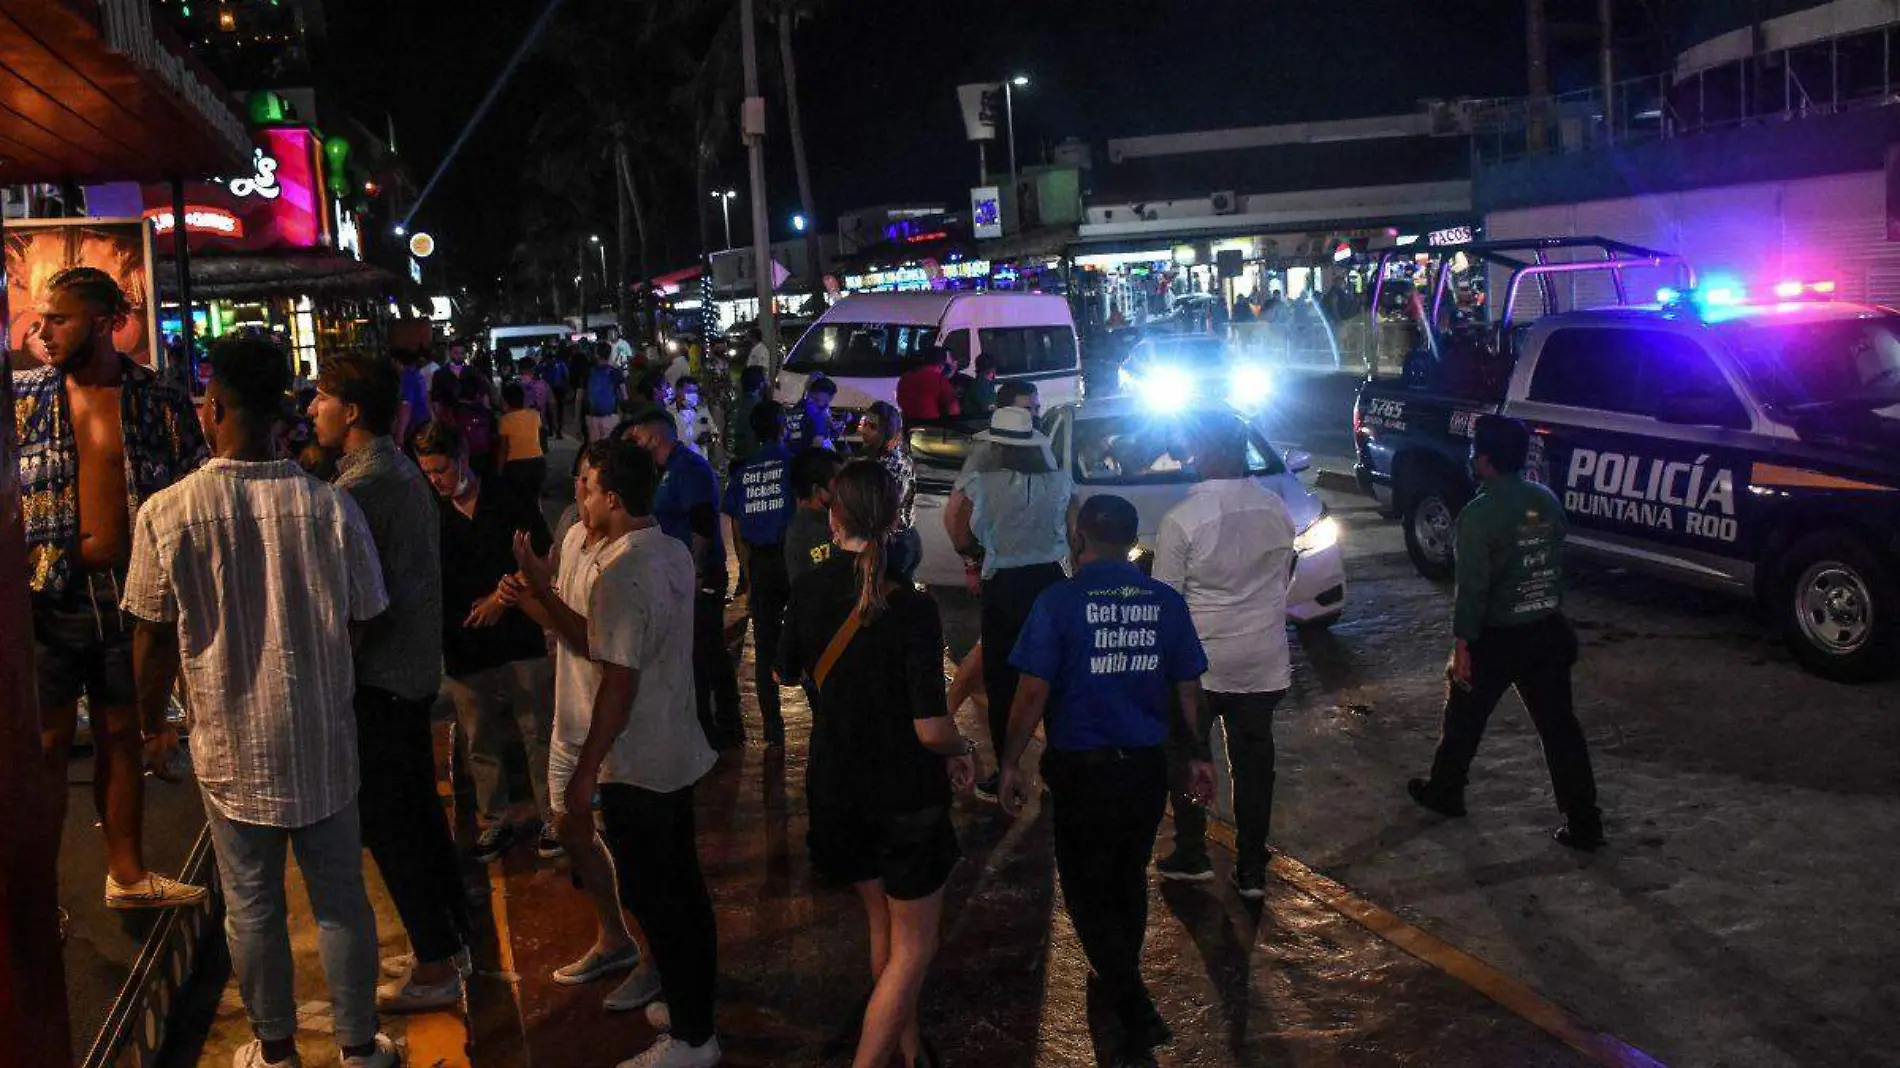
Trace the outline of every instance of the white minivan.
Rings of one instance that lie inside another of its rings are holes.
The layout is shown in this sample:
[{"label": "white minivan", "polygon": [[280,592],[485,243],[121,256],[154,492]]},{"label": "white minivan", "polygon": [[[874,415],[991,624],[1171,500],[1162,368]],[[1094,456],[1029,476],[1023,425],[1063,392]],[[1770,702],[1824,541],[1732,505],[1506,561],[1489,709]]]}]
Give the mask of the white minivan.
[{"label": "white minivan", "polygon": [[789,352],[775,387],[780,403],[797,403],[811,377],[821,373],[839,386],[832,409],[847,416],[862,412],[878,399],[896,404],[898,379],[924,361],[926,348],[939,344],[950,350],[967,369],[975,356],[986,352],[997,360],[999,380],[1034,381],[1043,404],[1050,406],[1080,399],[1081,363],[1073,317],[1066,298],[1055,295],[983,292],[958,293],[899,292],[850,295],[823,313]]},{"label": "white minivan", "polygon": [[541,346],[548,342],[560,343],[572,335],[572,329],[563,323],[493,327],[490,332],[490,349],[498,358],[505,353],[508,359],[515,360],[538,354]]}]

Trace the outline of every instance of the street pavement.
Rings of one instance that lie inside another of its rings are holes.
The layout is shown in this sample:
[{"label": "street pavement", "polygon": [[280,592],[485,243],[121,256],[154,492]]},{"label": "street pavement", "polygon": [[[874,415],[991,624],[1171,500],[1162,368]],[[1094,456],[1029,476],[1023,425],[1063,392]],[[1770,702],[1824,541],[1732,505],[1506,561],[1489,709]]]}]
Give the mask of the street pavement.
[{"label": "street pavement", "polygon": [[[1228,889],[1225,857],[1219,882],[1198,886],[1156,885],[1151,898],[1148,976],[1177,1041],[1158,1055],[1160,1065],[1584,1065],[1590,1062],[1467,984],[1390,943],[1319,898],[1288,882],[1275,882],[1266,902],[1245,903]],[[861,910],[851,889],[818,885],[806,863],[803,782],[810,715],[800,694],[786,692],[791,745],[778,757],[755,745],[724,758],[698,791],[702,859],[717,908],[721,959],[720,1033],[728,1064],[740,1067],[849,1064],[858,1009],[870,988]],[[943,944],[923,1006],[925,1028],[949,1065],[1095,1066],[1100,1011],[1089,995],[1087,968],[1055,886],[1049,817],[1039,803],[1015,822],[992,807],[964,797],[955,813],[966,858],[949,885]],[[562,861],[540,861],[526,845],[485,869],[468,869],[484,927],[465,1011],[386,1018],[387,1029],[406,1043],[413,1065],[610,1067],[652,1041],[643,1013],[609,1014],[599,1006],[613,980],[573,989],[552,984],[549,974],[589,945],[593,922]],[[336,1063],[312,922],[293,876],[293,943],[298,957],[302,1053],[309,1068]],[[169,1063],[222,1066],[249,1035],[234,987],[227,985],[206,1040]],[[403,937],[380,883],[373,883],[385,955],[404,951]],[[757,727],[751,687],[745,686],[748,711]]]},{"label": "street pavement", "polygon": [[[1321,491],[1344,528],[1349,605],[1332,630],[1296,635],[1294,687],[1275,714],[1279,753],[1274,844],[1282,852],[1264,905],[1244,905],[1221,882],[1153,889],[1147,969],[1177,1040],[1160,1065],[1424,1065],[1662,1064],[1733,1067],[1900,1065],[1899,897],[1893,891],[1900,823],[1900,682],[1844,687],[1805,675],[1744,605],[1614,570],[1577,566],[1568,608],[1584,642],[1575,691],[1601,785],[1610,847],[1586,858],[1549,841],[1557,816],[1535,734],[1514,696],[1501,705],[1473,770],[1469,818],[1451,822],[1411,806],[1402,784],[1428,767],[1442,698],[1451,591],[1413,573],[1397,528],[1354,494]],[[721,1034],[731,1065],[848,1064],[853,1012],[868,989],[860,914],[851,892],[815,885],[803,854],[804,703],[787,691],[792,743],[781,763],[755,747],[723,760],[699,793],[703,858],[719,912],[722,964]],[[1037,810],[1015,823],[967,798],[956,813],[967,859],[951,883],[942,952],[925,1002],[925,1025],[951,1065],[1095,1065],[1085,967],[1053,882],[1047,819]],[[592,926],[561,862],[541,862],[525,849],[468,876],[490,918],[466,1012],[388,1021],[421,1065],[611,1065],[647,1044],[646,1024],[599,1009],[610,986],[555,988],[547,973],[585,948]],[[1274,440],[1312,448],[1337,475],[1341,389],[1293,403]],[[310,1000],[305,1063],[334,1064],[307,908],[296,908],[300,993]],[[229,988],[207,1039],[167,1063],[223,1065],[245,1028]],[[958,591],[938,591],[953,656],[975,638],[975,604]],[[404,949],[400,927],[375,886],[386,954]],[[985,733],[966,710],[966,733]]]}]

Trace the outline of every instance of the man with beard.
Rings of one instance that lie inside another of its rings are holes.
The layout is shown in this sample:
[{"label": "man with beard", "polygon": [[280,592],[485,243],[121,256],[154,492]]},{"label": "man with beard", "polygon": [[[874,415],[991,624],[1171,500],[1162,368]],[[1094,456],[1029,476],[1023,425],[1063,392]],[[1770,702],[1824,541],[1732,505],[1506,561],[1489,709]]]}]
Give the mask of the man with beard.
[{"label": "man with beard", "polygon": [[93,794],[107,846],[106,905],[118,909],[176,906],[199,902],[207,892],[146,869],[142,848],[143,762],[163,774],[179,742],[159,703],[149,721],[139,719],[132,664],[134,624],[119,607],[131,551],[134,519],[143,503],[199,466],[208,456],[201,424],[186,391],[116,351],[112,335],[131,311],[127,299],[110,276],[94,268],[76,266],[52,277],[39,309],[38,337],[49,364],[14,374],[15,419],[33,618],[44,755],[56,793],[54,818],[63,824],[67,800],[66,768],[76,729],[78,700],[86,696],[95,754]]}]

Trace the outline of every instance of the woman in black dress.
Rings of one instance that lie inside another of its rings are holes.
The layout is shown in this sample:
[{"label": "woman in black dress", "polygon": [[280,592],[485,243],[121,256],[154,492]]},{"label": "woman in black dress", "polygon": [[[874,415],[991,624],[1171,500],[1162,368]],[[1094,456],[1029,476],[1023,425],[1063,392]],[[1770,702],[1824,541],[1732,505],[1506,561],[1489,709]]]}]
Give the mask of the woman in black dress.
[{"label": "woman in black dress", "polygon": [[974,776],[970,742],[959,734],[947,710],[943,669],[944,643],[935,601],[890,576],[884,545],[898,518],[898,490],[888,471],[872,460],[847,463],[832,484],[830,517],[834,546],[832,556],[793,585],[780,652],[781,679],[809,679],[815,696],[807,790],[810,807],[809,851],[821,878],[855,886],[866,909],[875,986],[865,1017],[854,1068],[883,1068],[900,1048],[906,1065],[934,1068],[936,1061],[921,1039],[916,1009],[926,974],[937,947],[945,883],[961,856],[949,815],[952,789],[967,790]]}]

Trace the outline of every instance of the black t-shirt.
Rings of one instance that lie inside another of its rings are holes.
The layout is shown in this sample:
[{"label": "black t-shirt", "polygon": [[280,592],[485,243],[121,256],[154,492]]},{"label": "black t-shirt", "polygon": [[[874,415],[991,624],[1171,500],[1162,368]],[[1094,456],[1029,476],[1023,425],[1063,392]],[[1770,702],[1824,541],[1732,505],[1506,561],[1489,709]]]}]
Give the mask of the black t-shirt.
[{"label": "black t-shirt", "polygon": [[552,540],[538,504],[498,479],[486,479],[481,484],[474,517],[464,516],[449,499],[437,497],[441,523],[441,555],[444,613],[444,656],[446,673],[454,678],[515,661],[547,655],[543,630],[519,609],[509,609],[495,626],[476,628],[462,626],[475,602],[493,592],[502,577],[519,569],[512,550],[515,531],[526,530],[537,553],[546,554]]},{"label": "black t-shirt", "polygon": [[[807,790],[813,808],[848,807],[893,814],[946,805],[951,798],[945,759],[928,751],[915,735],[915,720],[945,715],[944,638],[935,600],[902,583],[889,596],[886,611],[860,629],[833,667],[815,701]],[[830,558],[793,584],[779,654],[781,677],[789,680],[809,675],[858,601],[857,555],[834,549]]]}]

